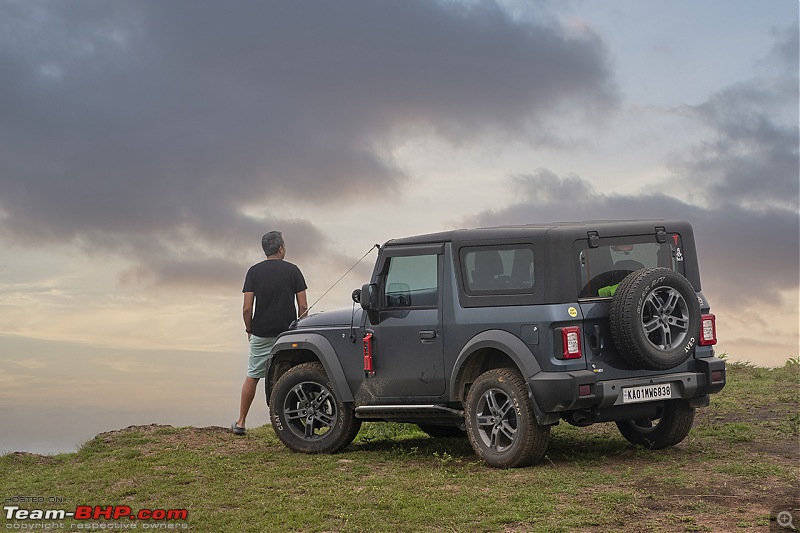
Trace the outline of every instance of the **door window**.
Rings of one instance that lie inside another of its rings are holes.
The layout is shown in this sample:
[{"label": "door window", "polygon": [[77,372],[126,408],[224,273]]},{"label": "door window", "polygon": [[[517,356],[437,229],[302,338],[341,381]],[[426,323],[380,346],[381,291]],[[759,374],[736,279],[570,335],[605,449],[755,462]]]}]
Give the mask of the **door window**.
[{"label": "door window", "polygon": [[430,255],[408,256],[398,256],[390,258],[389,267],[385,280],[385,286],[384,290],[385,300],[384,304],[386,308],[409,307],[438,307],[438,257],[435,253]]}]

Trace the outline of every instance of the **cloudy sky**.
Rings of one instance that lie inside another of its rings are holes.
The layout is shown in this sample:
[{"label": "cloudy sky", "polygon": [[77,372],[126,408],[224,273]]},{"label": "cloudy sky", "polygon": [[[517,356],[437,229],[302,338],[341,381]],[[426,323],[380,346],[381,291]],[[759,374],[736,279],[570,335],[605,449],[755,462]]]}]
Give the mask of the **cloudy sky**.
[{"label": "cloudy sky", "polygon": [[[312,303],[373,245],[392,238],[456,227],[605,218],[685,218],[695,225],[704,291],[718,317],[719,349],[731,358],[772,366],[798,355],[800,204],[798,145],[798,3],[794,0],[692,0],[526,1],[416,0],[264,1],[0,0],[0,398],[2,427],[19,427],[17,440],[0,440],[0,449],[46,449],[45,413],[64,421],[102,405],[109,428],[167,420],[175,425],[229,423],[237,408],[246,347],[240,314],[242,278],[249,265],[262,259],[259,236],[274,228],[285,232],[289,258],[305,272]],[[349,305],[349,291],[367,281],[372,255],[314,308],[314,312]]]}]

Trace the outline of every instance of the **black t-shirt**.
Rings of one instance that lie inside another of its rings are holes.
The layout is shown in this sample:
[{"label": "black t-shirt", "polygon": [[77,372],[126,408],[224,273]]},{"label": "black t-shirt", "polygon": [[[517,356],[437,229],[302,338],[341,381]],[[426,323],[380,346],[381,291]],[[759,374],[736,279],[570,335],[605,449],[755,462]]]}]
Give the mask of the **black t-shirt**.
[{"label": "black t-shirt", "polygon": [[255,309],[251,329],[253,334],[260,337],[274,337],[286,330],[297,317],[297,311],[295,305],[295,295],[307,289],[303,275],[297,266],[284,260],[275,259],[263,261],[251,267],[246,274],[243,292],[253,292],[255,296]]}]

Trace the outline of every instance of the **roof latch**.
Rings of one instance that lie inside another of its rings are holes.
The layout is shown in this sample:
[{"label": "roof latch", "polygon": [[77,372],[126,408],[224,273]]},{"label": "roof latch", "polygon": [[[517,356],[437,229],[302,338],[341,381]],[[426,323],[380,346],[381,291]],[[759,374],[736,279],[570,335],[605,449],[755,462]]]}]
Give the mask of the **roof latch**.
[{"label": "roof latch", "polygon": [[600,242],[599,233],[596,231],[590,231],[586,234],[588,235],[589,244],[590,248],[597,248],[600,246]]}]

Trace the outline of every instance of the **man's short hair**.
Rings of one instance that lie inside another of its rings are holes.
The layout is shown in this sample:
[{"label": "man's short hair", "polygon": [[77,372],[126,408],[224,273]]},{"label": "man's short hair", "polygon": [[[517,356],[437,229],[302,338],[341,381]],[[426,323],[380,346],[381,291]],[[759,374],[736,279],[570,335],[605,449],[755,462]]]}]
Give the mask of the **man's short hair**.
[{"label": "man's short hair", "polygon": [[261,243],[262,243],[262,248],[265,254],[269,256],[277,254],[279,249],[284,243],[281,231],[271,231],[263,235]]}]

